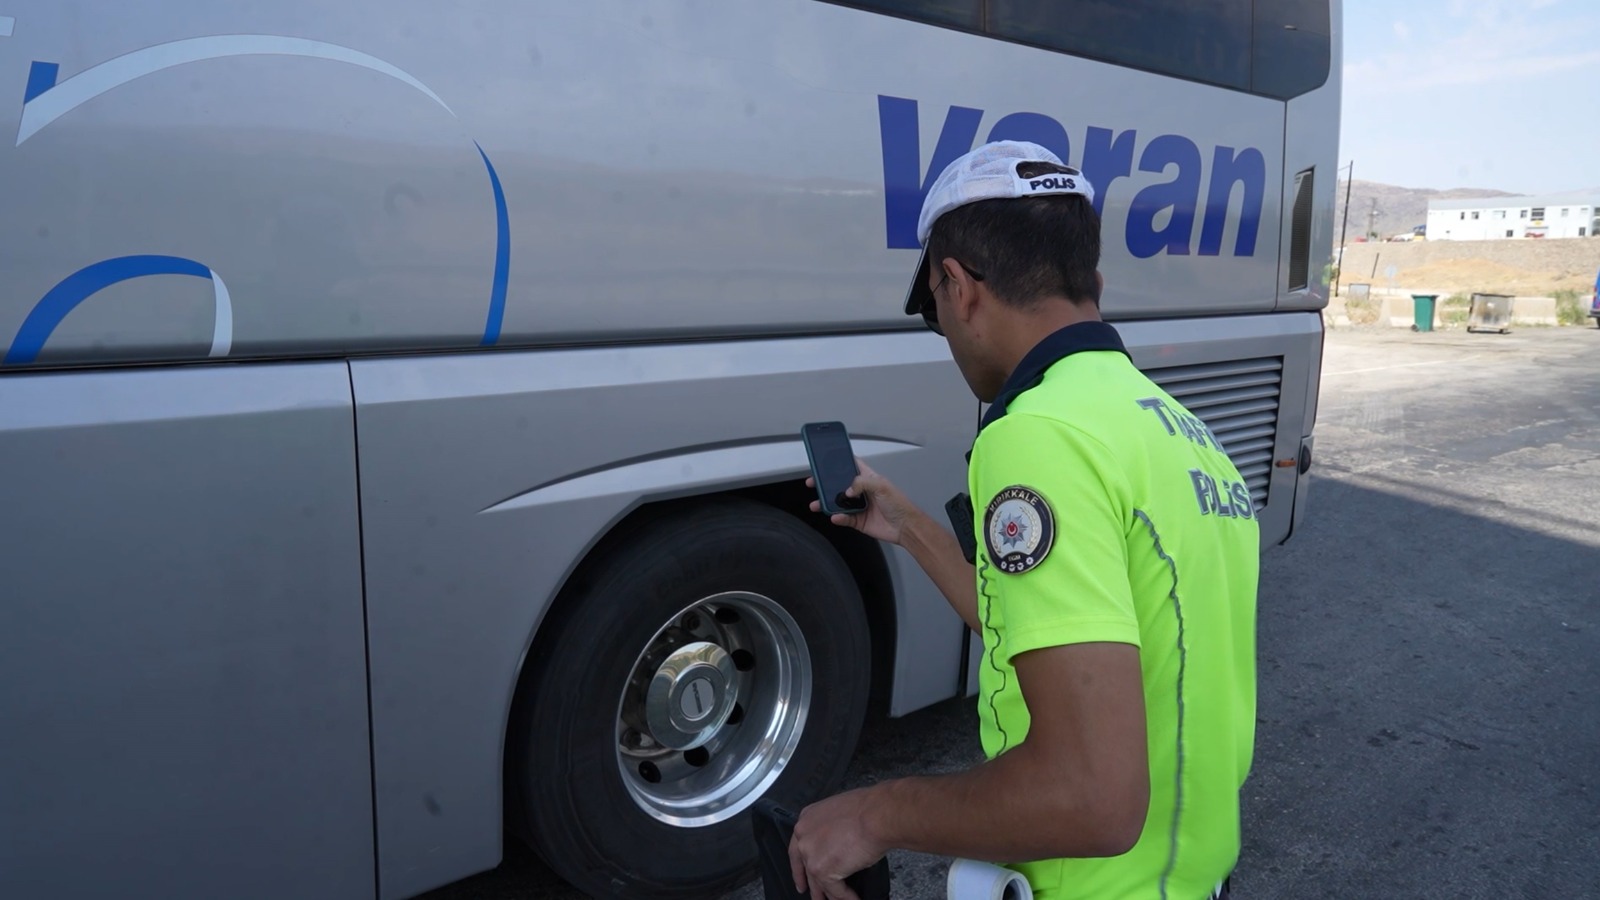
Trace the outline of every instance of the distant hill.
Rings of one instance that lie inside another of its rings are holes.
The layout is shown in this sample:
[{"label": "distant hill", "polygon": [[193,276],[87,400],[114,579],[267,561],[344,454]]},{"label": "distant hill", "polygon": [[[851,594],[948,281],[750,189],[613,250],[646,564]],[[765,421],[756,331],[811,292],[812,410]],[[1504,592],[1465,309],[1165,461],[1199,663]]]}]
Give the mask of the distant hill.
[{"label": "distant hill", "polygon": [[[1380,241],[1426,223],[1429,199],[1457,199],[1516,196],[1514,193],[1490,189],[1454,188],[1445,190],[1405,188],[1356,179],[1350,187],[1350,214],[1346,239],[1351,242],[1367,233],[1370,222]],[[1340,181],[1337,186],[1334,234],[1336,246],[1345,224],[1346,182]],[[1378,213],[1374,219],[1369,216],[1374,207]]]}]

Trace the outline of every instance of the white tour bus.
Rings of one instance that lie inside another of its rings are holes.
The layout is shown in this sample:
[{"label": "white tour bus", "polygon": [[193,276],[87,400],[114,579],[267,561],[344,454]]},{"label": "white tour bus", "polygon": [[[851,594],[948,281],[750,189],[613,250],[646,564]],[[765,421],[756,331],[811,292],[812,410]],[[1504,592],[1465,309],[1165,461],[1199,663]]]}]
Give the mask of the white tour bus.
[{"label": "white tour bus", "polygon": [[508,831],[595,897],[711,897],[754,873],[748,807],[765,794],[799,805],[837,786],[868,715],[898,716],[974,689],[977,642],[908,557],[807,513],[802,422],[841,419],[864,457],[935,513],[961,489],[979,410],[939,339],[900,307],[917,259],[915,221],[924,190],[947,162],[986,139],[1033,139],[1088,173],[1103,211],[1105,314],[1120,327],[1138,364],[1203,418],[1247,476],[1266,544],[1285,541],[1303,514],[1318,385],[1339,116],[1339,0],[590,0],[586,3],[388,0],[0,0],[0,439],[0,897],[404,898],[497,866]]}]

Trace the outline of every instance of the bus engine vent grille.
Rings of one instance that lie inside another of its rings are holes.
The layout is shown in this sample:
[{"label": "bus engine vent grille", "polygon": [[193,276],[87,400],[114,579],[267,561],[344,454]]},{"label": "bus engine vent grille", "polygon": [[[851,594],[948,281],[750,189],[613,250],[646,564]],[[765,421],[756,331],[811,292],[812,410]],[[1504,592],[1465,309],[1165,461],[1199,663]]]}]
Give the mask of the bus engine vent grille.
[{"label": "bus engine vent grille", "polygon": [[1267,505],[1277,434],[1283,363],[1281,356],[1154,369],[1145,373],[1193,414],[1201,418],[1221,442],[1245,481],[1258,510]]}]

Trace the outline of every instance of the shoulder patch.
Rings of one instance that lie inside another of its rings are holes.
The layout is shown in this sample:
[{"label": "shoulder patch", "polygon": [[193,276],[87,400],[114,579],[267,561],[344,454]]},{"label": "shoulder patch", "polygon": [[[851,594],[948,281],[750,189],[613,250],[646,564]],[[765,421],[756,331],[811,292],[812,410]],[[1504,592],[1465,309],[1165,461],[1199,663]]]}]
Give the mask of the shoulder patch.
[{"label": "shoulder patch", "polygon": [[1031,570],[1043,561],[1052,548],[1054,536],[1053,510],[1043,496],[1029,487],[1013,485],[998,492],[987,506],[984,519],[984,531],[989,559],[997,569],[1012,574],[1020,574]]}]

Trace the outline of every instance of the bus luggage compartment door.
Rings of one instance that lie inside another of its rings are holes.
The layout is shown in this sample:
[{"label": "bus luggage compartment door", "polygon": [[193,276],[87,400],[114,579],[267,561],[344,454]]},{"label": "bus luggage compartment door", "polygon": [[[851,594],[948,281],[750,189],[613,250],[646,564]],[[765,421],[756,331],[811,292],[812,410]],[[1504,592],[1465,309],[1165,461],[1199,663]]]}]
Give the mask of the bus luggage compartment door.
[{"label": "bus luggage compartment door", "polygon": [[331,363],[0,375],[0,511],[0,739],[0,897],[65,899],[97,897],[357,898],[376,895],[353,417],[347,365]]}]

